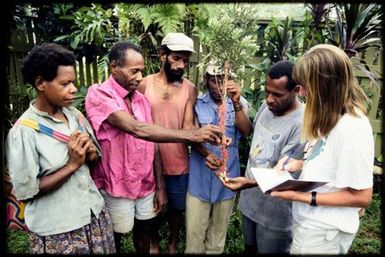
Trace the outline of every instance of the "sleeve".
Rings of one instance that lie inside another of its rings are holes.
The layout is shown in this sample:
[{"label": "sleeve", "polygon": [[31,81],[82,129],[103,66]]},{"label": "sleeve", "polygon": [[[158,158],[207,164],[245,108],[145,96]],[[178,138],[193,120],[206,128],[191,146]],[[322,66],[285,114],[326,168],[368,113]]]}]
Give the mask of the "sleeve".
[{"label": "sleeve", "polygon": [[304,150],[306,143],[307,142],[301,142],[300,136],[301,131],[301,127],[299,126],[295,126],[291,132],[288,138],[286,145],[282,148],[279,159],[280,159],[284,156],[290,156],[295,159],[302,159],[304,154]]},{"label": "sleeve", "polygon": [[8,165],[9,173],[16,197],[19,200],[25,200],[34,197],[39,191],[39,181],[38,177],[39,171],[39,156],[36,147],[36,143],[35,130],[25,127],[17,125],[11,129],[8,135],[6,145],[6,156]]},{"label": "sleeve", "polygon": [[301,142],[302,121],[303,119],[303,113],[302,111],[298,113],[297,113],[293,116],[289,117],[286,121],[287,125],[287,135],[284,137],[288,138],[282,147],[279,158],[280,159],[284,156],[290,156],[295,159],[303,159],[304,153],[304,149],[306,145],[307,142]]},{"label": "sleeve", "polygon": [[340,127],[339,132],[335,140],[335,149],[336,175],[336,182],[335,186],[340,188],[349,187],[359,190],[369,188],[373,186],[373,171],[374,149],[374,143],[371,126],[367,119],[362,119],[352,118],[350,123],[346,123]]},{"label": "sleeve", "polygon": [[242,96],[240,98],[240,102],[245,109],[246,107],[247,111],[249,109],[249,105],[246,99]]},{"label": "sleeve", "polygon": [[101,132],[103,122],[108,119],[109,115],[117,111],[124,110],[123,106],[119,106],[119,104],[114,97],[111,92],[107,92],[106,90],[102,90],[100,86],[97,84],[90,87],[87,94],[85,101],[85,109],[89,120],[93,128],[98,139],[102,139],[103,137],[100,132]]},{"label": "sleeve", "polygon": [[265,108],[267,108],[266,102],[264,101],[261,105],[257,112],[255,117],[253,121],[252,127],[255,131],[256,128],[255,128],[257,121],[259,118],[259,117]]}]

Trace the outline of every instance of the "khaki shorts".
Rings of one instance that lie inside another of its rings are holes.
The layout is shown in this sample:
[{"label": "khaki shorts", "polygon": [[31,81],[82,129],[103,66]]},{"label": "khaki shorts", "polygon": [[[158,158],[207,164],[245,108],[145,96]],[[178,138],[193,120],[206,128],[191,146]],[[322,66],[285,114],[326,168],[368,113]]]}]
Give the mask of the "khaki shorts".
[{"label": "khaki shorts", "polygon": [[99,190],[103,196],[105,201],[106,207],[110,215],[112,220],[113,228],[114,232],[121,233],[127,233],[131,231],[134,225],[134,218],[141,220],[147,220],[155,217],[157,215],[154,211],[154,198],[155,192],[152,193],[145,197],[134,200],[126,198],[114,197],[110,195],[104,190]]},{"label": "khaki shorts", "polygon": [[303,254],[328,254],[330,255],[347,254],[350,247],[355,236],[355,233],[348,233],[341,231],[337,229],[310,229],[293,222],[293,242],[291,247],[290,254],[302,255]]}]

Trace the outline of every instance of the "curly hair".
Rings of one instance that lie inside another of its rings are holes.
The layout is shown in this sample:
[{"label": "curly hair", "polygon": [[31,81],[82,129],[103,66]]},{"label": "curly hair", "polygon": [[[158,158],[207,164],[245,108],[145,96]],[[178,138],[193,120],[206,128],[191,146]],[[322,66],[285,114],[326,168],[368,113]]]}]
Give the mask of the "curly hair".
[{"label": "curly hair", "polygon": [[273,65],[272,65],[268,71],[268,76],[272,79],[278,79],[282,77],[286,76],[288,80],[286,86],[286,90],[291,91],[295,88],[297,84],[292,77],[292,73],[294,65],[294,63],[286,60],[285,60],[277,62]]},{"label": "curly hair", "polygon": [[47,81],[52,81],[57,75],[57,70],[59,66],[74,66],[76,62],[75,55],[70,51],[58,44],[52,43],[41,43],[43,44],[34,47],[31,51],[22,61],[21,71],[24,79],[24,83],[28,83],[35,87],[35,80],[39,77]]}]

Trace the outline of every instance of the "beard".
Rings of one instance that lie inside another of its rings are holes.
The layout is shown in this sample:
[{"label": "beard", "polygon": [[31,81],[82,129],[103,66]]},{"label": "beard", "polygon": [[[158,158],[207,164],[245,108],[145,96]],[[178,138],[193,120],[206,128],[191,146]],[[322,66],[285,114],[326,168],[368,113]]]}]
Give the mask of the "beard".
[{"label": "beard", "polygon": [[184,73],[184,69],[173,70],[171,67],[171,65],[168,60],[168,58],[166,58],[166,60],[164,64],[164,70],[166,75],[169,82],[172,82],[181,81]]}]

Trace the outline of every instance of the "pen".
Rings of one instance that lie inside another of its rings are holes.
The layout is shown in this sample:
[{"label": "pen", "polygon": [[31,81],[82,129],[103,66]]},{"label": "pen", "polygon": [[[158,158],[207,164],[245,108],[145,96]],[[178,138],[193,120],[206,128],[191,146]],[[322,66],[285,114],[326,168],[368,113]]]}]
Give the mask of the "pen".
[{"label": "pen", "polygon": [[290,152],[288,157],[284,162],[282,166],[282,170],[284,170],[285,165],[289,162],[289,159],[293,156],[297,149],[301,144],[297,144],[297,146],[296,144]]}]

